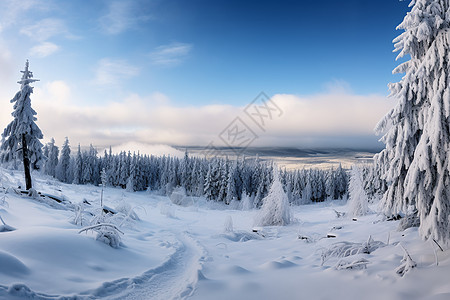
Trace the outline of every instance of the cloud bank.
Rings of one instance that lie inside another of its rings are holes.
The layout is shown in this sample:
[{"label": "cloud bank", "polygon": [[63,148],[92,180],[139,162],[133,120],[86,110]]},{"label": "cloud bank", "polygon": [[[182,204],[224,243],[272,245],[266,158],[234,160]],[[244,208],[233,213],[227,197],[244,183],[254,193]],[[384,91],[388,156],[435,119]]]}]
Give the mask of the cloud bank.
[{"label": "cloud bank", "polygon": [[[332,146],[365,148],[375,146],[378,138],[374,136],[373,129],[378,121],[393,105],[395,101],[379,95],[357,95],[347,92],[329,93],[310,96],[301,96],[282,94],[274,95],[271,100],[275,102],[283,112],[281,116],[267,121],[265,131],[261,130],[244,113],[245,106],[217,105],[191,106],[174,106],[167,97],[159,92],[144,97],[133,93],[121,102],[110,102],[103,106],[79,106],[72,97],[71,87],[65,81],[55,81],[36,88],[32,98],[32,105],[38,113],[38,123],[48,141],[53,136],[61,145],[65,136],[69,137],[72,145],[78,144],[87,145],[91,143],[100,147],[114,146],[126,143],[160,144],[169,145],[196,145],[205,146],[212,142],[218,146],[225,145],[217,136],[238,116],[259,136],[251,146],[293,146],[297,147]],[[3,101],[0,105],[0,110],[9,114],[12,110],[12,104]],[[0,126],[4,128],[10,120],[2,117]]]}]

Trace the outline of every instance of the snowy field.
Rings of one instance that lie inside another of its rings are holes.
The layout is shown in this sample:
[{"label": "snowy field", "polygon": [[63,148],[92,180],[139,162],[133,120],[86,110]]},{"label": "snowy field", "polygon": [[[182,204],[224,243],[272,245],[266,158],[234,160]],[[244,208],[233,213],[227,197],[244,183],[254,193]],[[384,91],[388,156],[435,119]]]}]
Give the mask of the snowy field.
[{"label": "snowy field", "polygon": [[[6,224],[14,230],[0,223],[0,299],[244,299],[450,299],[450,251],[440,251],[434,243],[421,241],[415,228],[397,232],[398,221],[384,221],[375,213],[353,220],[347,217],[337,218],[335,211],[343,212],[347,211],[346,202],[336,201],[293,207],[295,222],[285,227],[253,228],[253,222],[257,211],[233,209],[226,205],[209,203],[200,199],[191,199],[191,206],[175,206],[169,198],[143,192],[130,193],[118,188],[106,188],[104,192],[104,204],[126,214],[119,214],[110,221],[118,225],[123,234],[119,248],[113,248],[95,239],[95,235],[90,231],[79,234],[80,229],[88,224],[91,218],[88,212],[100,212],[101,187],[63,184],[34,172],[34,183],[38,191],[69,200],[73,204],[80,204],[84,199],[92,205],[85,205],[83,226],[71,224],[76,214],[76,205],[53,205],[18,195],[11,189],[0,192],[0,214]],[[23,180],[22,173],[0,169],[0,187],[17,187]],[[396,273],[404,254],[403,246],[418,265],[402,277]],[[370,207],[376,211],[376,203]]]}]

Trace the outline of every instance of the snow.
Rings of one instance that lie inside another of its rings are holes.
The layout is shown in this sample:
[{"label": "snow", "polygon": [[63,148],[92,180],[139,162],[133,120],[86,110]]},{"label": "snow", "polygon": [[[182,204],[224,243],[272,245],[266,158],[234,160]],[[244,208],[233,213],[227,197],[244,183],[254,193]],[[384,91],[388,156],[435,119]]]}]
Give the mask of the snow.
[{"label": "snow", "polygon": [[[6,194],[5,203],[0,204],[0,213],[5,223],[17,230],[0,232],[0,299],[56,299],[63,297],[84,299],[333,299],[449,299],[450,250],[440,251],[435,244],[420,240],[417,228],[409,228],[403,232],[396,231],[399,221],[383,221],[383,217],[373,213],[358,217],[356,222],[349,218],[337,218],[335,211],[348,212],[349,208],[345,201],[337,200],[314,204],[291,207],[294,221],[287,226],[269,226],[254,228],[253,222],[258,210],[234,210],[221,203],[212,203],[199,198],[189,206],[174,205],[169,198],[145,192],[128,192],[122,189],[106,187],[103,196],[104,204],[118,211],[133,208],[139,219],[130,219],[121,226],[121,243],[117,249],[95,240],[95,233],[78,233],[82,227],[72,224],[75,212],[70,209],[56,209],[43,202],[11,193]],[[100,207],[101,186],[64,184],[34,171],[33,176],[35,188],[40,192],[66,199],[77,205],[85,199],[94,206]],[[0,169],[1,186],[16,187],[24,178],[21,172]],[[345,256],[329,256],[325,261],[322,256],[340,245],[348,245],[371,251],[357,251]],[[405,248],[417,265],[401,277],[395,271],[401,266]],[[374,212],[378,203],[369,206]]]}]

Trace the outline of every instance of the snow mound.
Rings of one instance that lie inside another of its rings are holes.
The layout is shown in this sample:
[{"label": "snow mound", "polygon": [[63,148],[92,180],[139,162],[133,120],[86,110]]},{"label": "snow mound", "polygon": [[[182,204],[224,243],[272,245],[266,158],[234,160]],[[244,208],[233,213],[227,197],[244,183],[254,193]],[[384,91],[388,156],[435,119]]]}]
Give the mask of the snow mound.
[{"label": "snow mound", "polygon": [[282,260],[280,261],[270,261],[260,265],[260,268],[266,270],[274,270],[287,268],[296,266],[297,264],[294,263],[288,260]]},{"label": "snow mound", "polygon": [[263,238],[257,234],[249,232],[241,231],[234,231],[232,232],[227,232],[219,235],[219,236],[234,242],[244,242],[252,240],[259,240]]},{"label": "snow mound", "polygon": [[30,271],[28,267],[21,261],[12,255],[8,253],[1,251],[0,252],[0,273],[16,277],[21,277],[30,273]]},{"label": "snow mound", "polygon": [[220,268],[220,271],[224,273],[225,274],[234,275],[247,274],[251,273],[250,271],[238,265],[225,265]]}]

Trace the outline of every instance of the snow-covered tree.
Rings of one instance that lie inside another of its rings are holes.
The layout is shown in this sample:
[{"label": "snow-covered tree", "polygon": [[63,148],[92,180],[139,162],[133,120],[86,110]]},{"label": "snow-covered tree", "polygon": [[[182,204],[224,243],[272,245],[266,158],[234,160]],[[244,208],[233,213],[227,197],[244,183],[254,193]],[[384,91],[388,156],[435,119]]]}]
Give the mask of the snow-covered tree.
[{"label": "snow-covered tree", "polygon": [[237,161],[235,161],[229,170],[226,185],[226,196],[225,203],[229,205],[232,201],[237,199],[236,185],[237,173]]},{"label": "snow-covered tree", "polygon": [[397,28],[405,31],[394,40],[396,51],[400,51],[398,57],[410,56],[409,60],[399,65],[393,72],[406,74],[401,81],[390,85],[391,94],[398,99],[397,105],[382,119],[377,127],[378,132],[385,132],[382,140],[387,147],[376,157],[382,168],[382,173],[388,184],[388,188],[382,199],[383,210],[387,214],[406,213],[410,207],[417,207],[420,220],[420,233],[423,238],[431,238],[442,241],[450,239],[450,193],[448,189],[450,182],[450,163],[448,153],[450,149],[450,33],[450,2],[446,0],[417,0],[411,2],[412,9]]},{"label": "snow-covered tree", "polygon": [[209,165],[208,168],[207,175],[206,173],[204,184],[204,191],[203,189],[204,195],[207,199],[212,200],[213,198],[213,193],[212,176],[212,172],[211,165]]},{"label": "snow-covered tree", "polygon": [[279,173],[278,168],[273,168],[273,181],[267,196],[263,199],[263,203],[261,208],[256,217],[255,221],[255,225],[262,226],[281,226],[288,225],[291,221],[292,215],[287,195],[284,190],[279,177]]},{"label": "snow-covered tree", "polygon": [[61,181],[67,183],[71,183],[72,174],[70,174],[70,152],[71,152],[68,138],[66,136],[66,138],[61,150],[61,155],[56,168],[56,178]]},{"label": "snow-covered tree", "polygon": [[365,215],[370,212],[368,207],[369,201],[363,185],[363,179],[361,171],[359,167],[355,165],[352,166],[349,185],[349,201],[348,205],[349,209],[349,214],[353,216],[360,216]]},{"label": "snow-covered tree", "polygon": [[31,179],[30,168],[39,169],[42,158],[43,160],[42,149],[43,145],[39,140],[43,138],[43,134],[35,122],[37,120],[35,116],[37,114],[31,106],[31,101],[30,96],[34,88],[29,85],[31,83],[39,80],[33,79],[33,75],[29,68],[29,63],[27,59],[21,80],[17,82],[21,85],[21,89],[10,102],[14,103],[12,115],[14,119],[5,129],[2,135],[2,142],[1,149],[3,152],[1,156],[2,161],[10,161],[19,157],[23,160],[26,186],[27,191],[32,188],[32,183]]},{"label": "snow-covered tree", "polygon": [[45,173],[48,175],[55,177],[56,175],[56,168],[58,164],[58,160],[59,150],[57,146],[55,145],[55,141],[53,137],[51,140],[46,146],[48,150],[47,159],[44,168]]},{"label": "snow-covered tree", "polygon": [[73,179],[74,177],[73,182],[75,184],[81,184],[82,182],[82,178],[83,162],[80,143],[78,146],[77,154],[75,160],[75,164],[73,168],[74,174]]},{"label": "snow-covered tree", "polygon": [[337,167],[335,175],[336,185],[336,191],[335,193],[339,199],[343,199],[346,194],[347,194],[348,180],[346,171],[343,169],[341,164],[339,164],[338,169]]}]

